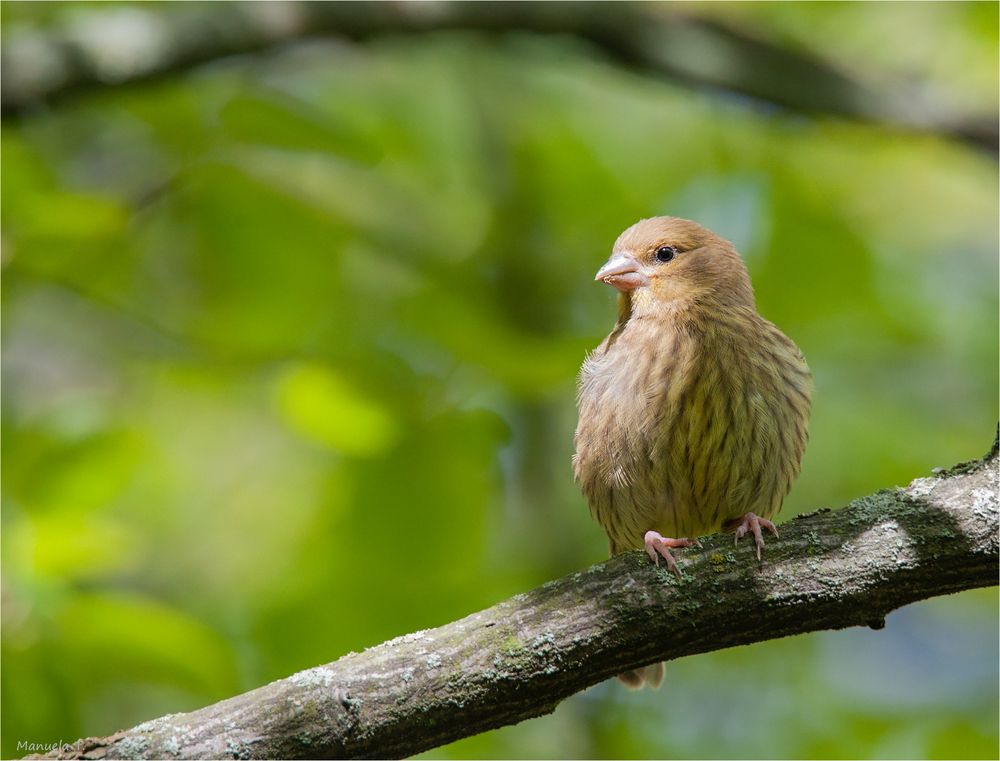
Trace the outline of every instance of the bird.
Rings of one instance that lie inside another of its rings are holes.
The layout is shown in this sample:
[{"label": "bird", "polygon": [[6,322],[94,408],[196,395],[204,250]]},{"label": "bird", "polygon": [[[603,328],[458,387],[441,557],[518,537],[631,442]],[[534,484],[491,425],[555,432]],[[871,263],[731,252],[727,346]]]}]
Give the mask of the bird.
[{"label": "bird", "polygon": [[[807,441],[812,389],[811,372],[798,346],[758,313],[749,273],[734,245],[698,223],[677,217],[659,216],[637,221],[616,239],[609,259],[594,277],[619,291],[617,319],[609,335],[584,360],[578,378],[578,422],[574,439],[573,471],[591,512],[608,537],[611,556],[633,549],[645,549],[652,561],[681,576],[671,549],[695,546],[695,538],[723,530],[735,532],[735,542],[750,533],[760,562],[764,529],[778,537],[774,519],[798,472]],[[663,676],[662,662],[619,675],[629,687],[658,686]]]}]

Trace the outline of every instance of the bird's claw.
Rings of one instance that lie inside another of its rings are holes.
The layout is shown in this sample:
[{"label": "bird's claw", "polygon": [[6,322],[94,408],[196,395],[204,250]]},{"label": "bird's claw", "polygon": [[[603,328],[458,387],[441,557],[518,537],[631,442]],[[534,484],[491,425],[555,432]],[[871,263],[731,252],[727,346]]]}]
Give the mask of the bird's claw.
[{"label": "bird's claw", "polygon": [[681,575],[674,558],[668,548],[674,548],[700,546],[696,541],[689,539],[676,539],[662,536],[658,532],[650,530],[645,533],[644,540],[645,548],[647,553],[658,567],[660,556],[664,559],[668,568],[680,579]]},{"label": "bird's claw", "polygon": [[779,533],[774,523],[766,519],[759,517],[751,512],[747,512],[739,521],[736,528],[735,535],[734,544],[738,544],[739,539],[746,535],[748,532],[752,532],[755,542],[757,560],[761,561],[761,552],[764,547],[764,543],[762,534],[761,527],[768,529],[775,537],[779,537]]}]

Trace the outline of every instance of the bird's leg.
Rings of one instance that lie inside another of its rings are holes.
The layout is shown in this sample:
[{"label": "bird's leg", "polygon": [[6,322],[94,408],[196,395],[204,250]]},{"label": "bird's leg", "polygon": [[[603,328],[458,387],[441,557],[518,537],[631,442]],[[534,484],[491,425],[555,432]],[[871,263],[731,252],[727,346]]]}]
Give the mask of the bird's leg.
[{"label": "bird's leg", "polygon": [[758,561],[761,559],[761,554],[764,544],[761,527],[768,529],[776,537],[780,536],[775,526],[771,521],[759,517],[752,512],[748,512],[741,518],[737,519],[732,523],[735,527],[735,538],[734,543],[738,543],[739,539],[749,532],[753,534],[756,547],[756,553]]},{"label": "bird's leg", "polygon": [[646,551],[655,564],[659,566],[659,558],[662,557],[666,562],[667,567],[680,579],[681,575],[669,548],[680,548],[694,546],[698,544],[693,540],[684,538],[678,539],[664,537],[654,530],[645,532],[644,541]]}]

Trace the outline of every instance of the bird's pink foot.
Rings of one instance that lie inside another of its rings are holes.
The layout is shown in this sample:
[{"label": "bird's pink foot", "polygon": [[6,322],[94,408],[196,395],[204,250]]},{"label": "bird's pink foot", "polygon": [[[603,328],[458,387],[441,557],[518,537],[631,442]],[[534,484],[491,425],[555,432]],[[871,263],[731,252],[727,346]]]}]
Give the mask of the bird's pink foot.
[{"label": "bird's pink foot", "polygon": [[681,575],[669,548],[679,548],[695,546],[696,542],[690,539],[676,539],[662,536],[658,532],[650,530],[645,533],[644,542],[646,551],[655,564],[659,565],[660,556],[664,559],[668,568],[680,579]]},{"label": "bird's pink foot", "polygon": [[748,512],[741,518],[733,522],[735,529],[735,539],[734,543],[738,543],[739,539],[749,532],[753,534],[756,547],[756,553],[758,561],[761,559],[761,552],[764,547],[764,543],[761,528],[765,528],[777,537],[779,536],[778,532],[775,526],[771,521],[759,517],[752,512]]}]

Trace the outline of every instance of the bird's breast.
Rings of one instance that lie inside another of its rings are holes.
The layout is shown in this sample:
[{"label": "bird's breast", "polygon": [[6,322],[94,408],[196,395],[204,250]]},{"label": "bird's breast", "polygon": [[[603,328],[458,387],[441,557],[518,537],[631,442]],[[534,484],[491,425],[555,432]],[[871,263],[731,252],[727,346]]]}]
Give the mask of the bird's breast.
[{"label": "bird's breast", "polygon": [[651,330],[652,326],[640,325],[624,332],[613,342],[607,341],[585,360],[579,377],[579,410],[583,427],[590,430],[592,424],[604,435],[625,442],[639,439],[660,418],[671,391],[683,384],[683,376],[678,374],[678,365],[684,365],[684,355],[689,354],[670,332]]},{"label": "bird's breast", "polygon": [[690,351],[668,331],[654,331],[640,323],[627,329],[613,341],[607,341],[586,359],[580,373],[578,401],[579,419],[576,435],[575,474],[595,517],[616,543],[615,537],[641,535],[665,508],[669,493],[663,487],[662,469],[655,461],[673,410],[680,409],[678,396],[686,382],[678,370]]},{"label": "bird's breast", "polygon": [[632,547],[650,527],[682,536],[716,530],[726,519],[750,510],[766,516],[775,514],[798,468],[805,439],[809,407],[808,370],[794,344],[755,314],[740,322],[718,318],[688,329],[641,321],[610,337],[584,362],[579,379],[578,422],[574,471],[593,513],[609,535],[613,547]]}]

